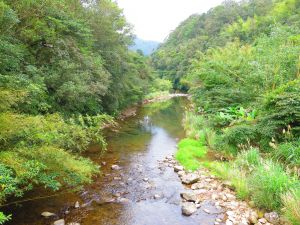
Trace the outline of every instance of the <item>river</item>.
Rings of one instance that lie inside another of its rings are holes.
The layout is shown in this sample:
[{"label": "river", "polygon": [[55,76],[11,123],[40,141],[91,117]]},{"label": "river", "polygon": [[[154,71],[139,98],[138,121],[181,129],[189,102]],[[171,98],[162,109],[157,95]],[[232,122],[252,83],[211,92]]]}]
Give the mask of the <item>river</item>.
[{"label": "river", "polygon": [[[187,104],[186,98],[181,97],[171,99],[164,102],[148,104],[138,108],[137,115],[121,122],[118,131],[107,131],[108,149],[101,157],[97,147],[90,148],[85,154],[95,162],[101,165],[101,174],[97,176],[92,184],[86,186],[80,191],[70,193],[63,190],[61,194],[51,197],[27,202],[10,207],[7,211],[13,214],[13,220],[7,224],[22,225],[45,225],[52,224],[54,220],[64,218],[66,223],[77,222],[84,225],[176,225],[213,224],[214,216],[200,212],[190,217],[186,217],[181,214],[180,200],[180,193],[185,188],[172,168],[161,165],[160,160],[175,153],[178,140],[184,137],[184,132],[181,124],[184,110]],[[44,211],[56,213],[57,217],[49,219],[42,218],[40,214]],[[33,197],[51,194],[42,190],[29,193],[27,197]],[[122,170],[111,170],[113,164],[119,165]],[[76,201],[80,203],[81,207],[77,209],[73,208]]]}]

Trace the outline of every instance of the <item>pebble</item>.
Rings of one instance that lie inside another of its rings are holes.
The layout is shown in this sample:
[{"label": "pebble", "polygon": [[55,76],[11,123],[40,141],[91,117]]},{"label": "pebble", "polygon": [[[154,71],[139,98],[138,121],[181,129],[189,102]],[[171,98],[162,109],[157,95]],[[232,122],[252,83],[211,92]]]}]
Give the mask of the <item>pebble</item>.
[{"label": "pebble", "polygon": [[58,220],[54,221],[53,225],[65,225],[65,220],[63,219]]},{"label": "pebble", "polygon": [[122,168],[118,165],[112,165],[111,168],[113,170],[120,170]]},{"label": "pebble", "polygon": [[80,208],[80,205],[78,201],[77,200],[74,206],[76,209]]},{"label": "pebble", "polygon": [[56,214],[49,212],[44,212],[40,214],[42,215],[41,216],[45,217],[46,218],[51,217],[56,215]]},{"label": "pebble", "polygon": [[175,172],[179,172],[184,170],[184,167],[182,166],[174,166],[174,170]]}]

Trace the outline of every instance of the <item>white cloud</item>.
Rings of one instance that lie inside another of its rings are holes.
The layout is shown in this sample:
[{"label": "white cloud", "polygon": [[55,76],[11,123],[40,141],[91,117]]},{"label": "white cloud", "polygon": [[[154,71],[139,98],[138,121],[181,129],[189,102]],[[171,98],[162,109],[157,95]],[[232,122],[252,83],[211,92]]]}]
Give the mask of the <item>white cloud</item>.
[{"label": "white cloud", "polygon": [[146,40],[150,40],[163,41],[165,37],[181,23],[184,20],[191,15],[195,13],[202,13],[207,11],[211,8],[215,6],[220,4],[223,0],[117,0],[120,7],[124,9],[124,13],[127,19],[130,23],[134,25],[134,31],[137,36],[141,38]]}]

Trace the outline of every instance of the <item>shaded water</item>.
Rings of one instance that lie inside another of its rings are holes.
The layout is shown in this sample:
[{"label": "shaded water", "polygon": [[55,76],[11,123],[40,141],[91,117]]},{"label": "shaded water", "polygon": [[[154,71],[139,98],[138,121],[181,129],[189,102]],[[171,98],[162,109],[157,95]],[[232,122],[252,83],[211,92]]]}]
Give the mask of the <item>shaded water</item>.
[{"label": "shaded water", "polygon": [[[180,198],[180,193],[184,188],[172,168],[161,166],[158,161],[176,152],[176,142],[185,136],[181,125],[186,99],[182,98],[175,98],[162,103],[155,103],[144,106],[139,109],[136,116],[121,123],[118,132],[108,132],[108,151],[100,157],[97,147],[89,149],[86,155],[100,165],[107,164],[101,168],[102,174],[98,176],[92,184],[85,187],[82,191],[74,193],[65,193],[54,197],[32,201],[8,208],[9,212],[13,212],[13,219],[9,224],[22,225],[32,224],[37,225],[52,224],[55,218],[45,219],[40,216],[41,212],[46,211],[57,213],[57,218],[65,218],[67,222],[78,222],[83,225],[157,225],[170,224],[175,225],[184,224],[188,225],[197,224],[214,224],[214,215],[209,215],[200,210],[193,216],[187,217],[181,215]],[[123,168],[119,171],[111,170],[111,164],[118,164]],[[82,207],[78,210],[73,207],[76,201],[79,201]],[[32,196],[48,194],[42,191],[33,193]],[[116,201],[119,195],[124,200],[120,202]],[[158,200],[153,197],[159,195]],[[66,215],[65,210],[70,212]],[[209,208],[209,204],[204,207]]]}]

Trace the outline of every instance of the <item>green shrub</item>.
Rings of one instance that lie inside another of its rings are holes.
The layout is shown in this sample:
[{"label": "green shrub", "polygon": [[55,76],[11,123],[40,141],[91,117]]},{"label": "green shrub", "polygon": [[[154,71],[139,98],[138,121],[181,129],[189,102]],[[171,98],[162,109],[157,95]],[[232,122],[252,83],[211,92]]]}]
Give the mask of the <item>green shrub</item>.
[{"label": "green shrub", "polygon": [[98,168],[90,160],[78,156],[77,154],[87,149],[88,145],[94,140],[105,146],[102,130],[104,125],[110,118],[105,115],[101,115],[92,117],[86,116],[81,116],[67,122],[58,114],[42,116],[36,116],[22,115],[8,112],[0,114],[0,202],[11,196],[20,197],[27,191],[33,189],[34,186],[42,185],[53,190],[57,190],[62,186],[79,186],[84,183],[90,182],[93,174],[97,172]]},{"label": "green shrub", "polygon": [[[294,137],[299,137],[300,133],[300,79],[295,79],[267,94],[264,100],[265,101],[262,110],[262,117],[258,119],[257,129],[259,133],[261,139],[260,143],[263,148],[267,149],[272,138],[274,138],[278,141],[282,141],[289,140]],[[286,135],[288,134],[283,132],[288,130],[290,130],[290,135]]]},{"label": "green shrub", "polygon": [[278,164],[268,160],[263,163],[262,165],[257,167],[250,176],[248,180],[248,184],[251,195],[251,198],[258,207],[264,208],[270,210],[278,210],[282,206],[282,202],[281,195],[290,189],[300,184],[299,183],[296,178],[289,176],[284,170],[282,166]]},{"label": "green shrub", "polygon": [[293,225],[299,225],[300,223],[300,190],[298,187],[297,189],[295,188],[282,195],[282,199],[284,207],[284,217]]},{"label": "green shrub", "polygon": [[243,144],[247,144],[250,140],[250,142],[256,139],[257,135],[256,134],[256,128],[250,125],[238,125],[236,126],[230,127],[225,130],[224,134],[223,139],[226,143],[230,145],[237,146]]},{"label": "green shrub", "polygon": [[300,140],[293,142],[289,142],[278,145],[277,147],[272,153],[275,159],[280,161],[287,165],[295,166],[299,167],[300,165]]},{"label": "green shrub", "polygon": [[200,163],[199,159],[204,157],[205,156],[207,152],[207,148],[204,144],[204,142],[201,142],[197,140],[187,138],[181,140],[178,145],[178,150],[176,153],[176,159],[187,169],[191,170],[195,170],[199,168],[201,164]]}]

